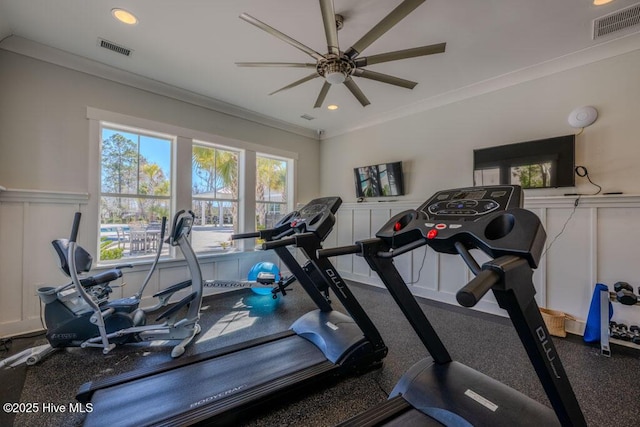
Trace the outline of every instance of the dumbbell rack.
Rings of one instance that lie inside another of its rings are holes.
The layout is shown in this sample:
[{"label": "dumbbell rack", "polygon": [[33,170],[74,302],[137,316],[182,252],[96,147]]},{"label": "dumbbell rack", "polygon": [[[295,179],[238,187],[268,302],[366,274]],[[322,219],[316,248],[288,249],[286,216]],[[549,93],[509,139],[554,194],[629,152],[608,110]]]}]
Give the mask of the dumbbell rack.
[{"label": "dumbbell rack", "polygon": [[[610,342],[610,338],[615,343],[621,345],[634,348],[640,347],[640,344],[637,344],[627,341],[610,337],[609,310],[609,301],[618,304],[617,293],[606,290],[600,291],[600,309],[601,317],[600,321],[601,337],[601,354],[607,357],[611,357]],[[640,305],[640,301],[638,301],[635,305]]]}]

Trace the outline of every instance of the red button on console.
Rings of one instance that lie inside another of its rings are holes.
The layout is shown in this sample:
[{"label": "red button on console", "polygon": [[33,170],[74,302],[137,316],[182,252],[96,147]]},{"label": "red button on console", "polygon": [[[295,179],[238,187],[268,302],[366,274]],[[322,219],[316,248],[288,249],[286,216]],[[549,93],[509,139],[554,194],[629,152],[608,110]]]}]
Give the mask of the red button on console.
[{"label": "red button on console", "polygon": [[447,226],[446,224],[440,223],[435,225],[435,228],[439,230],[445,229]]},{"label": "red button on console", "polygon": [[433,239],[437,236],[438,232],[436,229],[432,229],[428,231],[427,235],[427,239]]}]

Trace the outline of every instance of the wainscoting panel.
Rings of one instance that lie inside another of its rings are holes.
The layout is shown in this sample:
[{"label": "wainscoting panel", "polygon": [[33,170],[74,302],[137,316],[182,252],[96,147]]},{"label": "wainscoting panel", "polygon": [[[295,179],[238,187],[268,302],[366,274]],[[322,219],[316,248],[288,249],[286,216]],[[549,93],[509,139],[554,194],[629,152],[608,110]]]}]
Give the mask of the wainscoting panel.
[{"label": "wainscoting panel", "polygon": [[[44,286],[60,286],[70,281],[59,269],[57,256],[51,245],[53,239],[67,237],[70,231],[74,213],[78,211],[86,213],[89,200],[89,194],[60,192],[5,189],[0,186],[0,338],[42,330],[41,305],[36,290]],[[247,251],[203,256],[199,261],[204,279],[246,280],[249,269],[258,261],[272,261],[282,267],[273,251]],[[191,277],[178,249],[177,259],[161,260],[146,290],[141,306],[151,306],[155,302],[151,296],[158,291]],[[147,274],[151,260],[135,263],[133,268],[124,270],[123,278],[114,283],[112,298],[131,296],[138,290]],[[89,251],[96,244],[89,242],[91,222],[85,214],[81,225],[78,243]],[[205,288],[205,295],[227,291],[219,288]],[[174,296],[172,301],[176,301],[186,295],[187,291],[182,291]],[[92,272],[104,271],[109,266],[95,267]]]},{"label": "wainscoting panel", "polygon": [[[627,281],[637,290],[640,283],[640,262],[637,257],[640,228],[636,224],[640,214],[640,196],[628,195],[581,196],[576,204],[577,197],[554,196],[525,198],[525,206],[541,219],[547,233],[546,251],[533,277],[537,292],[536,299],[540,306],[563,311],[575,316],[579,321],[566,323],[570,332],[582,334],[595,283],[600,282],[607,284],[613,291],[613,284],[618,281]],[[423,247],[394,259],[396,266],[414,294],[440,301],[455,304],[455,292],[473,277],[460,257],[427,251],[426,258]],[[407,209],[415,209],[421,202],[343,203],[338,217],[336,244],[346,245],[372,236],[393,215]],[[338,270],[346,278],[377,286],[383,286],[376,274],[368,270],[357,256],[342,256],[335,259]],[[640,324],[640,307],[625,307],[614,302],[614,319],[630,324]],[[488,294],[475,308],[479,310],[501,315],[506,314],[497,304],[492,294]],[[481,264],[489,258],[475,249],[473,253]]]}]

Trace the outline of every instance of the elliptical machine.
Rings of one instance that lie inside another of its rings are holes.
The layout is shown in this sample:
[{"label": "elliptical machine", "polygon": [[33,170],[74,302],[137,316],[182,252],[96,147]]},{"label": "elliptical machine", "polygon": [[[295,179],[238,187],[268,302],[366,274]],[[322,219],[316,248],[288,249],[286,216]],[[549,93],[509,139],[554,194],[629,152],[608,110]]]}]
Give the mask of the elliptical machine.
[{"label": "elliptical machine", "polygon": [[[158,249],[153,263],[139,291],[130,297],[109,301],[111,291],[110,282],[122,276],[121,269],[131,265],[123,265],[93,276],[80,279],[77,273],[91,270],[92,258],[85,250],[77,246],[76,241],[81,215],[78,211],[75,215],[70,240],[61,239],[51,242],[60,257],[62,270],[71,277],[72,283],[57,287],[45,287],[38,290],[39,297],[45,305],[44,314],[48,331],[46,337],[49,344],[26,350],[2,361],[0,366],[15,366],[25,361],[29,366],[37,363],[56,348],[77,347],[101,347],[105,355],[119,344],[158,340],[180,341],[172,348],[171,357],[178,357],[184,353],[185,348],[200,331],[199,315],[203,294],[203,284],[200,269],[194,252],[189,243],[188,238],[194,219],[194,213],[182,210],[175,215],[168,244],[180,247],[193,277],[156,293],[153,297],[158,299],[158,304],[146,309],[139,308],[142,295],[158,263],[164,240],[166,218],[163,219]],[[175,293],[190,286],[191,292],[155,319],[159,324],[147,325],[147,313],[166,305]],[[178,317],[184,307],[188,310],[184,317]]]}]

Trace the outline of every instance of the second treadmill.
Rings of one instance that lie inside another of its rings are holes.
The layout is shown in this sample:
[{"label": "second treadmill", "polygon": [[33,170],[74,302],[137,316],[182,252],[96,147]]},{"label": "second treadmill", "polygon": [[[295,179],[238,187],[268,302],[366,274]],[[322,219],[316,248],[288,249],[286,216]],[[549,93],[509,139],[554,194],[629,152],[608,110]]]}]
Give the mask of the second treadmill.
[{"label": "second treadmill", "polygon": [[[76,396],[80,402],[93,404],[93,411],[86,416],[85,425],[145,426],[150,425],[188,425],[204,421],[218,425],[237,423],[237,417],[286,392],[290,392],[324,379],[346,375],[380,366],[387,350],[378,331],[337,272],[326,259],[318,260],[315,253],[335,223],[335,213],[342,202],[339,197],[327,197],[314,200],[284,219],[277,235],[272,232],[256,233],[252,236],[276,240],[265,242],[266,248],[273,248],[319,308],[303,315],[286,331],[240,344],[184,358],[154,367],[130,372],[115,377],[84,384]],[[286,246],[295,244],[307,254],[316,271],[330,287],[349,315],[333,310],[313,279],[297,262]]]}]

